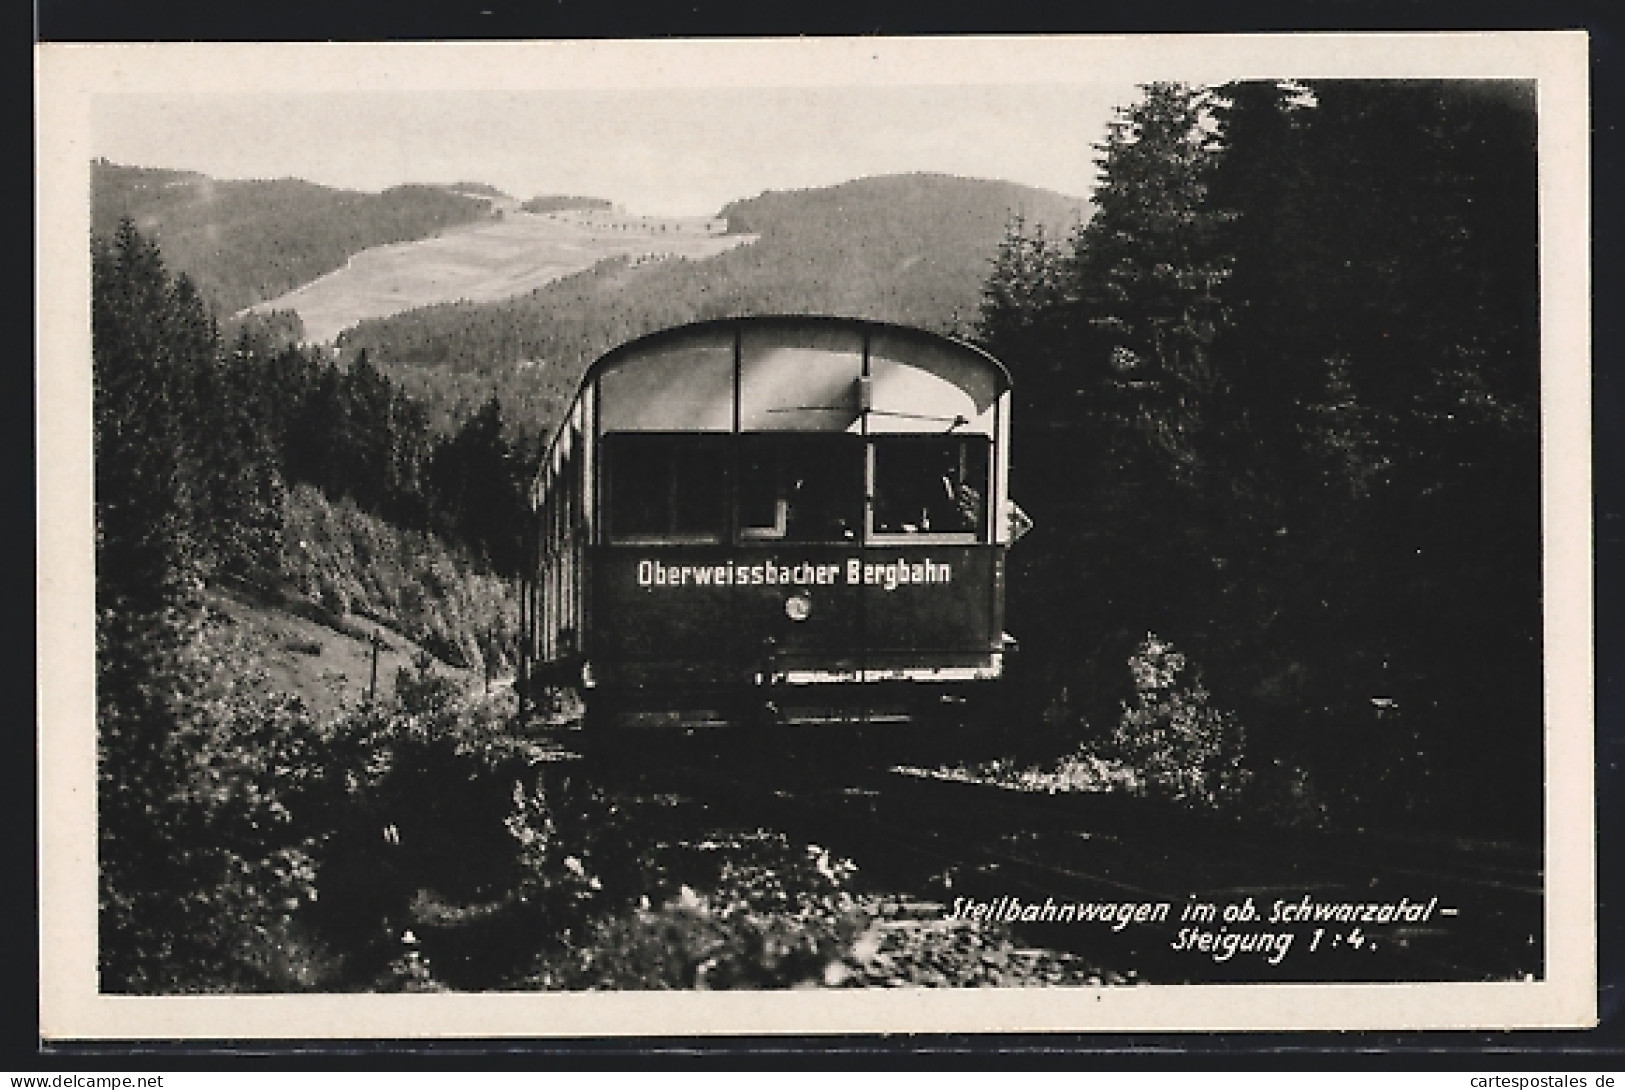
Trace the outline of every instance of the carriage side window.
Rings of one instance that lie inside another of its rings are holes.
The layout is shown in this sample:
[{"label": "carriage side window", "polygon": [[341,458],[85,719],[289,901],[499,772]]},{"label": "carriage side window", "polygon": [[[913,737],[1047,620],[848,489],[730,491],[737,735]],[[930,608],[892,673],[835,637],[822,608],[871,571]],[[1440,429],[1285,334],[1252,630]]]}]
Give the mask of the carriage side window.
[{"label": "carriage side window", "polygon": [[861,518],[863,487],[862,447],[856,437],[841,435],[799,435],[765,434],[743,436],[740,448],[739,520],[740,536],[746,540],[782,540],[804,542],[856,541]]},{"label": "carriage side window", "polygon": [[722,540],[726,523],[726,451],[722,440],[707,435],[612,435],[605,444],[610,536],[615,541],[685,540],[714,542]]},{"label": "carriage side window", "polygon": [[988,483],[989,442],[981,436],[885,436],[872,442],[874,499],[872,532],[877,535],[950,537],[977,541],[985,536]]}]

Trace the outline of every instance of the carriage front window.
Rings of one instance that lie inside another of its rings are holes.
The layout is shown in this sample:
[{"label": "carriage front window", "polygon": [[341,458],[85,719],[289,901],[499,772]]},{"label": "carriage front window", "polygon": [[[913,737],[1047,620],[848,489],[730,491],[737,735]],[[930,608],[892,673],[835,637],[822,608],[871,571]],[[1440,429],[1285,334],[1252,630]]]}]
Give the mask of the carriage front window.
[{"label": "carriage front window", "polygon": [[743,436],[740,448],[738,501],[740,537],[746,540],[780,540],[804,542],[856,541],[861,517],[863,486],[862,448],[857,438],[843,435],[801,435],[763,434]]},{"label": "carriage front window", "polygon": [[872,533],[881,536],[927,536],[979,540],[985,535],[988,483],[988,440],[979,436],[886,436],[873,439],[873,510]]},{"label": "carriage front window", "polygon": [[607,437],[605,445],[608,480],[609,533],[614,541],[722,541],[726,523],[726,448],[718,437],[699,435],[626,434]]}]

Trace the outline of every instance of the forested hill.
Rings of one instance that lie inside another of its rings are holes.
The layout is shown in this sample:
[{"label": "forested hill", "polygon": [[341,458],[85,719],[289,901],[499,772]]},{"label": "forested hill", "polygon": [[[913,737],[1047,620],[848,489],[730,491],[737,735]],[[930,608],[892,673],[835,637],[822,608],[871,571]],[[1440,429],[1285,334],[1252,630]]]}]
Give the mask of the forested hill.
[{"label": "forested hill", "polygon": [[863,178],[827,187],[765,192],[759,196],[730,203],[721,212],[733,231],[771,236],[783,234],[845,234],[883,222],[918,235],[976,240],[990,232],[1000,238],[1012,214],[1022,216],[1029,224],[1044,223],[1051,232],[1068,230],[1084,213],[1086,200],[1012,182],[921,172]]},{"label": "forested hill", "polygon": [[483,304],[458,303],[429,307],[363,323],[340,337],[341,346],[400,369],[420,395],[441,403],[467,401],[470,382],[498,395],[523,432],[545,433],[586,363],[625,339],[682,322],[730,315],[771,312],[832,313],[893,321],[944,331],[967,330],[975,318],[984,281],[1013,217],[1060,237],[1087,215],[1084,200],[1015,184],[934,174],[912,174],[861,179],[826,188],[770,193],[731,204],[722,211],[731,232],[758,234],[759,241],[702,261],[611,262],[513,299]]},{"label": "forested hill", "polygon": [[100,238],[111,238],[124,217],[159,244],[169,267],[191,277],[216,314],[222,317],[285,292],[344,265],[350,256],[371,247],[429,237],[451,226],[475,221],[491,214],[491,201],[452,190],[472,191],[475,186],[397,186],[377,194],[331,188],[295,179],[240,181],[217,180],[199,173],[117,165],[101,159],[92,164],[92,230]]},{"label": "forested hill", "polygon": [[524,211],[541,214],[550,212],[575,210],[610,211],[614,208],[612,202],[602,198],[562,195],[541,195],[524,202],[521,207]]},{"label": "forested hill", "polygon": [[983,285],[1002,236],[1015,217],[1054,236],[1064,234],[1087,215],[1083,200],[1007,182],[918,173],[862,179],[826,188],[771,192],[729,205],[722,211],[731,231],[761,235],[760,243],[736,255],[728,273],[738,280],[730,299],[743,309],[824,311],[895,321],[946,332],[966,328],[974,318]]}]

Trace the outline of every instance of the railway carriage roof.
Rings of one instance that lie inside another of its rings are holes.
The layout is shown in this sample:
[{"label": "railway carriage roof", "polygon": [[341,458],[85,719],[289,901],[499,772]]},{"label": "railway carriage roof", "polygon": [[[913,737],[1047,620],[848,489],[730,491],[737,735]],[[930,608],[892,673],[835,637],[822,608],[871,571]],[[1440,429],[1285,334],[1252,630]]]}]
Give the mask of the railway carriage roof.
[{"label": "railway carriage roof", "polygon": [[596,381],[602,432],[645,431],[748,432],[917,431],[952,425],[990,433],[993,408],[1010,383],[1004,367],[980,349],[936,334],[887,323],[818,316],[768,316],[688,324],[635,340],[605,355],[589,370],[586,381]]},{"label": "railway carriage roof", "polygon": [[1004,364],[981,348],[961,340],[915,327],[870,319],[825,315],[760,315],[714,319],[673,326],[623,342],[594,361],[583,376],[582,385],[590,383],[604,370],[673,341],[738,329],[747,329],[764,332],[781,331],[850,330],[882,335],[937,346],[940,350],[955,351],[977,359],[997,377],[999,393],[1011,386],[1010,376]]},{"label": "railway carriage roof", "polygon": [[[998,399],[1012,386],[1003,363],[974,345],[918,328],[867,319],[818,315],[766,315],[715,319],[671,327],[627,341],[599,357],[585,370],[576,399],[597,383],[597,408],[602,431],[788,432],[860,430],[870,433],[935,431],[956,428],[991,435]],[[541,467],[545,474],[568,423],[555,432]],[[867,381],[859,382],[867,361]]]}]

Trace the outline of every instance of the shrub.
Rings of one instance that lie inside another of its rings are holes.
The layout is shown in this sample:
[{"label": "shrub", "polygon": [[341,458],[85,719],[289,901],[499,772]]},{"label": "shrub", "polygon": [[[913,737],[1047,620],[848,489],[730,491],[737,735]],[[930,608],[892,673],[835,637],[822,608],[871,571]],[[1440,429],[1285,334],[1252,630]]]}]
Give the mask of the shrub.
[{"label": "shrub", "polygon": [[233,636],[218,627],[205,626],[167,674],[149,678],[148,687],[166,694],[139,711],[104,703],[99,714],[100,802],[100,987],[110,992],[258,991],[310,987],[322,955],[312,947],[300,958],[283,952],[309,947],[296,921],[300,910],[316,897],[315,862],[324,831],[323,776],[327,758],[325,738],[299,699],[270,694]]},{"label": "shrub", "polygon": [[646,898],[629,912],[600,918],[569,957],[551,960],[534,979],[552,987],[641,989],[774,989],[821,983],[829,971],[847,955],[869,920],[848,887],[855,868],[814,844],[798,855],[782,834],[765,834],[695,847],[699,853],[716,855],[716,871],[699,890],[685,883],[655,905]]},{"label": "shrub", "polygon": [[402,957],[401,938],[411,925],[412,902],[428,889],[458,904],[552,890],[518,915],[533,928],[564,928],[573,919],[566,894],[593,888],[573,862],[580,831],[568,823],[539,850],[519,834],[515,816],[532,752],[505,735],[507,707],[466,698],[464,684],[428,666],[402,672],[393,702],[348,708],[320,723],[298,698],[271,692],[244,637],[219,619],[206,621],[161,671],[154,670],[119,704],[104,699],[99,715],[100,961],[102,991],[146,993],[293,991],[315,988],[433,986],[421,962]]},{"label": "shrub", "polygon": [[1100,756],[1133,771],[1132,789],[1139,793],[1169,799],[1191,807],[1215,810],[1234,808],[1252,776],[1245,766],[1245,733],[1235,714],[1211,707],[1209,693],[1197,680],[1183,681],[1188,669],[1186,657],[1154,634],[1148,634],[1128,661],[1135,689],[1134,701],[1123,703],[1121,715]]}]

